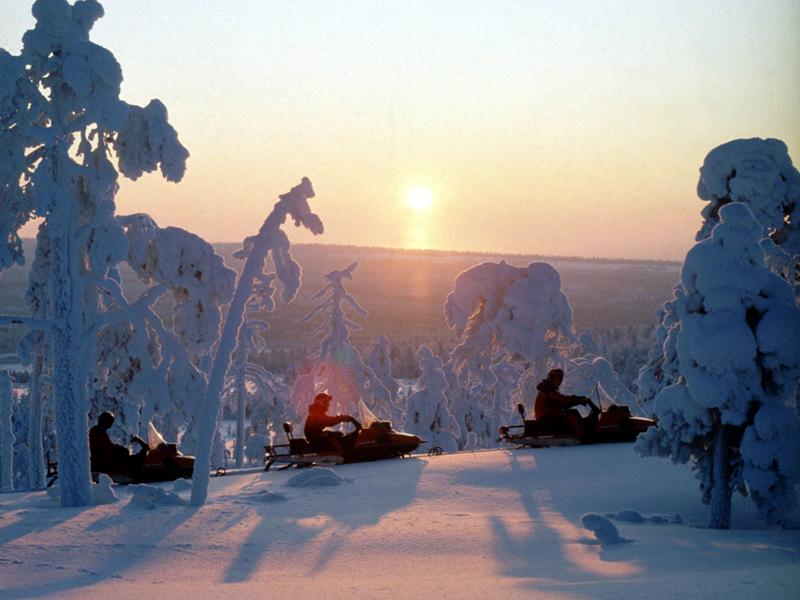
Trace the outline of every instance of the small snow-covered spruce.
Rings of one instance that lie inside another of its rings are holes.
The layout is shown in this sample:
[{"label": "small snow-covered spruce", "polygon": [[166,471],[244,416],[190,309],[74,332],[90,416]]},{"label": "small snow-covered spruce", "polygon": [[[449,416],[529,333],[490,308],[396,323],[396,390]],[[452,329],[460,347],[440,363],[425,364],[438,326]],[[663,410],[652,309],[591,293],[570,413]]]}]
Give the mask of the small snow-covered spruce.
[{"label": "small snow-covered spruce", "polygon": [[456,451],[461,433],[459,424],[448,408],[446,392],[448,387],[441,359],[433,354],[431,349],[423,345],[417,353],[421,375],[419,379],[420,389],[412,394],[408,400],[406,413],[405,429],[427,441],[427,448],[438,446],[448,452]]},{"label": "small snow-covered spruce", "polygon": [[637,439],[636,448],[641,454],[668,457],[675,463],[690,463],[698,478],[705,503],[711,506],[710,527],[730,528],[731,516],[731,497],[734,490],[748,493],[768,522],[786,526],[796,502],[794,487],[800,466],[800,429],[797,418],[787,404],[794,399],[800,373],[800,312],[795,305],[791,285],[765,267],[763,249],[759,242],[763,231],[744,203],[730,203],[719,210],[720,223],[711,231],[711,236],[695,245],[687,255],[669,316],[663,367],[674,374],[674,382],[660,391],[654,400],[654,413],[660,422]]},{"label": "small snow-covered spruce", "polygon": [[[398,419],[399,412],[390,392],[369,366],[365,364],[359,350],[350,343],[350,334],[361,329],[359,324],[349,319],[345,314],[346,307],[364,318],[369,314],[345,288],[344,281],[351,278],[358,264],[354,262],[345,269],[333,271],[325,275],[326,284],[311,299],[320,301],[300,322],[308,322],[322,315],[322,320],[311,334],[311,338],[321,338],[320,349],[314,357],[315,389],[327,390],[340,410],[352,414],[357,414],[359,397],[365,402],[369,409],[381,418]],[[310,403],[311,398],[305,400]]]},{"label": "small snow-covered spruce", "polygon": [[[287,218],[291,218],[297,226],[303,226],[317,236],[323,232],[323,224],[317,215],[311,211],[307,200],[314,197],[314,191],[310,180],[304,177],[299,184],[280,197],[257,234],[244,240],[243,247],[235,256],[246,260],[231,301],[213,361],[208,383],[201,406],[198,425],[196,459],[194,471],[191,504],[197,506],[204,504],[207,496],[213,436],[217,426],[225,380],[234,350],[239,344],[240,331],[248,304],[259,303],[269,311],[274,306],[272,282],[276,279],[282,284],[282,300],[287,303],[293,300],[300,286],[301,270],[290,254],[290,241],[282,227]],[[274,268],[274,274],[266,274],[265,269],[268,256]]]},{"label": "small snow-covered spruce", "polygon": [[115,266],[126,258],[128,246],[123,226],[114,218],[118,171],[110,160],[116,157],[120,173],[132,179],[158,168],[168,181],[181,180],[188,152],[178,141],[176,131],[168,124],[165,106],[155,99],[144,108],[125,103],[119,98],[122,70],[111,52],[89,40],[90,30],[104,12],[97,0],[82,0],[71,4],[65,0],[35,0],[32,10],[37,24],[25,34],[19,57],[0,49],[0,264],[0,268],[24,261],[18,233],[21,226],[33,218],[42,218],[37,245],[42,306],[35,316],[22,319],[0,318],[0,322],[17,322],[46,332],[52,355],[51,380],[55,405],[61,504],[67,507],[91,504],[87,433],[88,385],[97,333],[114,319],[105,312],[124,312],[128,308],[115,277]]}]

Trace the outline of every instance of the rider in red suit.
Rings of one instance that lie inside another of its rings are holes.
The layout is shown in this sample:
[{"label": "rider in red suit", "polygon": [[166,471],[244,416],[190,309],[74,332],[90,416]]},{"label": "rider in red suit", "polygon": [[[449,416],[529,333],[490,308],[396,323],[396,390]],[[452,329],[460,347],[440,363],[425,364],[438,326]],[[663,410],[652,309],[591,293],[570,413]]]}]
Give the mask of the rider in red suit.
[{"label": "rider in red suit", "polygon": [[357,429],[361,427],[356,419],[349,415],[328,415],[327,413],[332,397],[326,393],[320,393],[315,396],[313,403],[309,405],[308,414],[304,428],[305,438],[311,443],[322,448],[331,448],[340,453],[343,449],[343,444],[345,437],[341,432],[325,429],[341,423],[351,422]]}]

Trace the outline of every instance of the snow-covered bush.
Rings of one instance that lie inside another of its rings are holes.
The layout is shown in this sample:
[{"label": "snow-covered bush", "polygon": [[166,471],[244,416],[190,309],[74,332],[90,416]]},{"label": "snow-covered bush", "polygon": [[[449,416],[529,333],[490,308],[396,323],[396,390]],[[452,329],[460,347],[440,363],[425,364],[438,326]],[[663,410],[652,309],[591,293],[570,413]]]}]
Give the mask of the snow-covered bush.
[{"label": "snow-covered bush", "polygon": [[678,288],[662,323],[666,333],[662,368],[673,382],[656,395],[653,411],[660,422],[637,440],[636,449],[644,455],[666,456],[679,463],[690,463],[699,479],[704,502],[711,504],[711,527],[729,528],[732,491],[750,492],[750,496],[771,523],[786,524],[796,501],[793,484],[797,480],[800,457],[798,450],[799,429],[797,418],[787,406],[794,399],[800,377],[800,310],[795,306],[791,285],[765,267],[761,238],[763,231],[746,204],[735,202],[719,209],[720,223],[687,254]]},{"label": "snow-covered bush", "polygon": [[452,413],[449,412],[446,392],[448,387],[441,359],[433,354],[432,350],[426,346],[421,346],[417,353],[421,375],[419,383],[421,388],[412,394],[408,400],[405,418],[405,430],[427,440],[423,448],[438,446],[445,451],[456,451],[461,433],[459,425]]}]

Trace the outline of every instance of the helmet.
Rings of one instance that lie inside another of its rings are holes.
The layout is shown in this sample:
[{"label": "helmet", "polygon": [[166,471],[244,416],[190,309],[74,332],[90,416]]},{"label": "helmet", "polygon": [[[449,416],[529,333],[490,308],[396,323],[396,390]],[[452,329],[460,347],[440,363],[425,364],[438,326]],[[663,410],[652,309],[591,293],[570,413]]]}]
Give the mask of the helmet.
[{"label": "helmet", "polygon": [[332,399],[331,395],[324,392],[321,392],[316,395],[314,399],[314,403],[320,403],[329,404]]},{"label": "helmet", "polygon": [[564,373],[563,369],[557,368],[553,369],[548,372],[548,378],[559,377],[563,379]]},{"label": "helmet", "polygon": [[115,415],[108,411],[103,411],[98,417],[97,423],[104,426],[111,427],[115,420]]}]

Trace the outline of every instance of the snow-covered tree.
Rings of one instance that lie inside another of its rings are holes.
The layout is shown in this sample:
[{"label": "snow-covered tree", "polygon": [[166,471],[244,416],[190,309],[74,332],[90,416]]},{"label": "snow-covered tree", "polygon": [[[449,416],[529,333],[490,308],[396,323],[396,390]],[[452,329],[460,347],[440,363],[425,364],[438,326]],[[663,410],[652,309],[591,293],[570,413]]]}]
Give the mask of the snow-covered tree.
[{"label": "snow-covered tree", "polygon": [[[719,214],[721,207],[734,202],[747,205],[761,228],[761,242],[766,266],[794,285],[795,301],[800,303],[800,174],[793,165],[785,144],[780,139],[735,139],[708,152],[700,171],[697,192],[700,199],[708,203],[702,211],[703,222],[695,238],[699,241],[708,238],[720,219]],[[669,340],[667,335],[675,320],[675,300],[670,300],[657,310],[658,326],[655,333],[655,341],[639,374],[638,383],[640,404],[648,410],[659,391],[676,382],[677,374],[668,366],[674,363],[675,348],[664,346]],[[796,409],[800,408],[800,396],[796,401]]]},{"label": "snow-covered tree", "polygon": [[389,340],[384,336],[380,336],[371,349],[369,355],[367,363],[384,386],[389,391],[392,400],[396,405],[399,388],[399,384],[392,374],[392,360],[390,355]]},{"label": "snow-covered tree", "polygon": [[762,239],[768,237],[797,263],[800,258],[800,172],[793,166],[786,144],[780,140],[754,138],[733,140],[715,148],[708,153],[701,168],[697,191],[700,198],[708,203],[702,211],[704,221],[696,236],[698,241],[708,238],[720,219],[720,208],[732,202],[739,202],[747,205],[761,228]]},{"label": "snow-covered tree", "polygon": [[562,364],[562,354],[558,346],[575,340],[572,330],[572,310],[562,290],[559,272],[547,263],[534,262],[525,267],[517,267],[501,261],[482,263],[459,274],[445,304],[446,322],[460,340],[451,355],[461,385],[478,382],[493,388],[497,379],[491,367],[501,358],[508,357],[522,362],[537,375],[544,374],[553,363]]},{"label": "snow-covered tree", "polygon": [[443,362],[426,346],[421,346],[417,353],[421,374],[419,383],[420,388],[408,398],[405,426],[405,430],[421,437],[428,442],[425,447],[439,446],[445,451],[456,451],[461,433],[459,425],[454,416],[449,412],[446,393],[447,383],[443,368]]},{"label": "snow-covered tree", "polygon": [[51,380],[55,404],[62,506],[77,506],[91,503],[87,433],[87,387],[98,332],[130,310],[120,291],[114,267],[126,259],[128,247],[123,226],[114,218],[118,171],[110,159],[116,158],[120,173],[132,179],[159,168],[168,181],[181,180],[188,154],[169,125],[165,106],[156,99],[143,108],[120,101],[121,68],[111,52],[89,40],[90,30],[104,11],[97,0],[80,0],[71,5],[65,0],[36,0],[32,10],[37,24],[23,36],[23,48],[19,57],[0,51],[0,268],[24,261],[18,228],[36,216],[42,219],[37,247],[38,277],[45,283],[39,299],[43,306],[40,317],[4,320],[46,331],[52,354]]},{"label": "snow-covered tree", "polygon": [[[240,344],[239,337],[247,306],[258,306],[267,311],[273,310],[274,306],[272,283],[276,279],[281,283],[283,301],[288,303],[293,300],[300,286],[301,269],[290,254],[290,242],[282,227],[287,218],[291,218],[297,226],[303,226],[316,235],[323,233],[323,223],[311,210],[307,201],[315,196],[311,181],[304,177],[299,184],[280,197],[257,234],[244,240],[243,247],[234,256],[246,260],[228,309],[212,365],[206,389],[200,409],[200,418],[198,423],[196,459],[193,480],[191,503],[196,506],[204,504],[207,496],[212,439],[217,426],[225,380],[235,348]],[[271,259],[275,273],[265,273],[267,257]]]},{"label": "snow-covered tree", "polygon": [[14,474],[14,446],[15,438],[13,430],[12,415],[13,393],[11,379],[6,371],[0,371],[0,490],[5,492],[13,490]]},{"label": "snow-covered tree", "polygon": [[731,497],[734,490],[748,492],[768,521],[784,525],[795,503],[794,486],[800,466],[800,428],[796,417],[787,404],[794,399],[800,377],[800,312],[795,305],[791,285],[765,267],[760,239],[764,232],[745,203],[734,202],[719,208],[719,224],[710,231],[712,235],[689,250],[670,310],[664,313],[663,327],[667,331],[662,367],[673,382],[660,391],[654,401],[654,412],[660,422],[637,440],[636,449],[644,455],[665,456],[678,463],[690,463],[700,483],[704,502],[711,504],[711,527],[729,528],[731,515]]},{"label": "snow-covered tree", "polygon": [[345,288],[344,281],[351,278],[357,265],[354,261],[346,269],[333,271],[325,275],[326,284],[311,299],[320,301],[300,322],[308,322],[322,315],[322,320],[311,334],[311,338],[321,338],[320,348],[314,359],[315,390],[325,390],[332,396],[334,405],[339,406],[337,410],[351,414],[358,414],[358,400],[362,399],[371,411],[383,418],[398,420],[399,413],[390,392],[376,374],[364,361],[359,351],[350,341],[350,334],[361,329],[360,325],[349,319],[344,312],[348,308],[363,318],[369,314]]},{"label": "snow-covered tree", "polygon": [[[240,345],[234,354],[224,394],[224,402],[236,405],[237,422],[234,452],[234,463],[237,468],[243,467],[247,446],[261,444],[260,456],[271,434],[278,431],[282,422],[290,417],[292,413],[287,386],[268,370],[248,359],[253,355],[266,350],[266,342],[262,335],[269,328],[266,322],[254,319],[244,322],[239,338]],[[245,412],[250,408],[251,432],[249,438],[245,429]],[[251,438],[258,435],[258,441]]]}]

